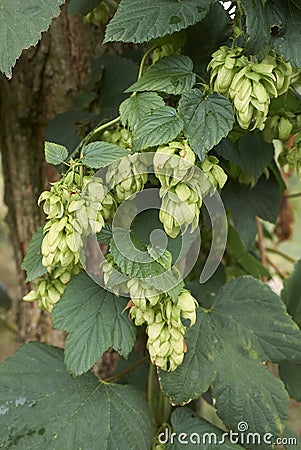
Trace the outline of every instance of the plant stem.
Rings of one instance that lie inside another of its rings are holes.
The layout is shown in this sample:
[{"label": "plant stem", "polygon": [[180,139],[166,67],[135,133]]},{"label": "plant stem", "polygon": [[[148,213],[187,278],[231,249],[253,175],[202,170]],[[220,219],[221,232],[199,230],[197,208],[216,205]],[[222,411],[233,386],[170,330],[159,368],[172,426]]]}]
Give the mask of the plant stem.
[{"label": "plant stem", "polygon": [[298,193],[290,194],[285,195],[286,198],[290,198],[291,199],[301,197],[301,192]]},{"label": "plant stem", "polygon": [[284,279],[286,277],[286,273],[279,268],[267,255],[266,258],[266,259],[269,264],[282,279]]},{"label": "plant stem", "polygon": [[146,51],[141,60],[140,66],[139,69],[137,81],[138,80],[142,77],[144,67],[146,60],[149,55],[156,47],[157,46],[153,46],[148,50]]},{"label": "plant stem", "polygon": [[68,158],[68,160],[72,159],[76,154],[82,150],[84,146],[88,144],[91,138],[97,133],[119,122],[120,120],[120,116],[119,116],[114,119],[110,121],[103,124],[99,124],[89,133],[87,135],[80,143]]},{"label": "plant stem", "polygon": [[150,407],[150,408],[152,412],[153,399],[154,387],[154,383],[156,371],[155,366],[151,363],[150,363],[148,379],[148,384],[147,393],[148,403]]},{"label": "plant stem", "polygon": [[279,250],[268,247],[266,249],[267,253],[268,252],[276,254],[282,257],[288,261],[294,264],[298,261],[294,258],[288,255],[283,252],[279,251]]},{"label": "plant stem", "polygon": [[130,367],[120,372],[114,376],[104,379],[106,380],[101,380],[108,383],[113,382],[114,382],[135,370],[138,367],[144,363],[149,359],[145,357],[144,357],[140,359]]},{"label": "plant stem", "polygon": [[261,258],[261,262],[263,266],[266,266],[266,253],[264,243],[264,239],[262,227],[259,217],[256,217],[256,222],[258,237],[258,242],[260,253]]},{"label": "plant stem", "polygon": [[164,396],[163,409],[163,422],[168,422],[171,412],[171,404],[169,400],[166,396]]},{"label": "plant stem", "polygon": [[205,86],[208,86],[208,82],[207,84],[205,80],[203,79],[205,78],[202,78],[199,74],[195,74],[198,79],[201,80],[202,83],[198,83]]}]

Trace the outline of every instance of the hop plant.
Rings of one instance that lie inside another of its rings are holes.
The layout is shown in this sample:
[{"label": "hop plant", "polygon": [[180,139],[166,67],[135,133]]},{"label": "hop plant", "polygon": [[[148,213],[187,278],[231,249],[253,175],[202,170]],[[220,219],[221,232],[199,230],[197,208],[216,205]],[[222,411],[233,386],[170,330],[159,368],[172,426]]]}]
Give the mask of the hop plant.
[{"label": "hop plant", "polygon": [[196,308],[197,302],[185,288],[180,292],[177,305],[175,304],[169,295],[165,293],[161,293],[157,290],[141,280],[136,279],[128,281],[128,286],[131,298],[130,305],[130,315],[134,320],[136,325],[146,324],[146,332],[148,336],[147,346],[152,363],[165,370],[173,371],[182,363],[186,349],[186,345],[184,339],[186,328],[181,319],[188,319],[190,322],[190,326],[194,324],[196,319]]},{"label": "hop plant", "polygon": [[178,184],[180,181],[183,182],[187,181],[191,176],[193,172],[193,166],[195,162],[195,155],[193,151],[189,146],[187,141],[183,140],[182,142],[174,141],[167,145],[163,145],[158,147],[154,156],[154,168],[156,177],[160,180],[161,185],[163,189],[167,189]]},{"label": "hop plant", "polygon": [[58,267],[53,270],[51,274],[47,274],[47,276],[40,279],[34,289],[29,292],[23,299],[25,301],[38,301],[38,307],[42,310],[44,309],[50,312],[55,304],[59,301],[67,285],[71,278],[78,274],[81,270],[81,265],[77,264],[69,267],[70,271],[63,267]]},{"label": "hop plant", "polygon": [[128,294],[127,280],[128,278],[119,272],[118,267],[117,267],[111,254],[107,254],[104,260],[101,262],[100,266],[101,272],[102,270],[103,281],[106,288],[111,290],[114,294],[118,296]]},{"label": "hop plant", "polygon": [[166,56],[169,56],[174,54],[175,53],[175,49],[173,45],[170,43],[168,43],[161,46],[162,47],[158,47],[153,51],[152,55],[152,59],[153,63],[157,62],[160,59]]},{"label": "hop plant", "polygon": [[137,153],[125,157],[111,164],[107,172],[106,179],[107,183],[110,185],[114,182],[114,189],[112,189],[113,195],[117,202],[121,203],[132,195],[135,194],[143,189],[148,177],[147,163],[143,161],[142,155]]},{"label": "hop plant", "polygon": [[292,133],[293,127],[293,123],[292,118],[287,117],[287,113],[286,116],[282,115],[277,115],[271,116],[267,118],[263,132],[263,136],[266,141],[270,143],[275,139],[282,140],[280,141],[285,141],[289,138]]},{"label": "hop plant", "polygon": [[244,129],[248,129],[252,125],[251,130],[256,128],[263,129],[264,123],[267,117],[271,98],[276,97],[286,92],[289,86],[292,72],[292,68],[290,64],[283,61],[280,56],[268,55],[263,61],[259,63],[241,54],[242,48],[231,49],[224,46],[212,55],[212,59],[208,66],[211,71],[210,80],[211,87],[222,94],[227,95],[232,100],[239,125]]},{"label": "hop plant", "polygon": [[198,225],[200,210],[202,203],[202,195],[200,187],[196,180],[189,185],[181,183],[167,191],[161,190],[162,200],[159,216],[160,220],[162,223],[166,232],[170,237],[175,238],[181,230],[183,235],[186,231],[191,224],[191,232],[195,230]]},{"label": "hop plant", "polygon": [[242,53],[243,49],[239,47],[233,48],[233,49],[226,46],[221,46],[217,51],[212,54],[212,58],[207,69],[211,71],[210,78],[210,83],[212,88],[218,92],[222,94],[228,94],[228,92],[234,76],[239,70],[243,66],[240,58]]},{"label": "hop plant", "polygon": [[102,135],[102,140],[106,142],[118,145],[123,148],[127,149],[131,149],[132,144],[132,140],[130,131],[125,128],[119,127],[120,128],[110,130],[106,130]]},{"label": "hop plant", "polygon": [[110,13],[110,9],[108,5],[104,2],[101,2],[100,4],[84,17],[84,23],[91,24],[95,25],[96,26],[106,25],[109,19]]},{"label": "hop plant", "polygon": [[[66,177],[53,184],[51,190],[42,193],[39,199],[38,203],[45,201],[43,208],[48,220],[43,230],[44,234],[41,251],[42,253],[42,263],[50,273],[55,266],[69,267],[79,264],[79,252],[83,246],[83,238],[91,233],[99,232],[108,218],[113,214],[116,204],[114,199],[110,193],[105,195],[102,181],[94,178],[91,182],[91,177],[84,177],[82,181],[81,185],[77,184],[78,180],[77,176],[71,180],[68,177],[69,173]],[[81,197],[81,190],[84,190],[84,195]]]},{"label": "hop plant", "polygon": [[80,252],[83,247],[83,239],[91,233],[99,232],[108,218],[112,217],[116,208],[116,202],[110,193],[106,193],[102,180],[96,178],[92,178],[92,174],[81,177],[77,166],[71,166],[70,170],[58,181],[52,184],[50,191],[43,192],[39,197],[38,204],[43,203],[43,209],[47,217],[46,223],[43,229],[44,235],[41,248],[43,266],[47,268],[48,275],[38,281],[35,289],[24,297],[24,301],[38,301],[39,307],[51,311],[52,307],[60,298],[67,284],[71,278],[82,270],[80,259]]},{"label": "hop plant", "polygon": [[[200,167],[205,176],[205,180],[208,180],[209,184],[209,191],[214,193],[216,188],[222,189],[225,184],[227,180],[227,176],[223,169],[218,165],[219,161],[216,157],[212,156],[208,156],[200,165]],[[206,191],[203,189],[204,195]]]},{"label": "hop plant", "polygon": [[200,210],[202,203],[202,197],[209,192],[214,192],[217,187],[223,187],[227,179],[227,177],[223,170],[218,164],[218,159],[211,156],[206,158],[204,162],[200,164],[200,170],[195,171],[195,154],[189,146],[186,140],[181,142],[172,142],[167,146],[159,146],[154,156],[154,168],[156,177],[160,180],[161,185],[160,194],[162,201],[159,216],[166,232],[170,237],[175,238],[180,232],[185,233],[190,225],[192,233],[198,225]]},{"label": "hop plant", "polygon": [[278,159],[281,166],[287,165],[295,169],[298,176],[300,179],[301,169],[301,132],[297,132],[293,137],[293,139],[290,145],[284,145],[283,151],[280,154]]},{"label": "hop plant", "polygon": [[194,172],[195,154],[184,139],[183,141],[174,141],[165,146],[158,147],[153,159],[155,175],[160,181],[161,185],[160,194],[162,201],[159,217],[167,234],[173,238],[177,236],[181,230],[185,232],[190,224],[192,227],[192,232],[198,224],[199,212],[202,202],[202,197],[200,187],[193,178]]}]

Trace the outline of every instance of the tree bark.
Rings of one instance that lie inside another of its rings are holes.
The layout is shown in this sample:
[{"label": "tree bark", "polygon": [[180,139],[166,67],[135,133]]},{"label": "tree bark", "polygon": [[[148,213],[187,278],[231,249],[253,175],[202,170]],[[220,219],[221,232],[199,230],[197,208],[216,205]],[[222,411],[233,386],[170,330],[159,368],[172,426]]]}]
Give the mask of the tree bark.
[{"label": "tree bark", "polygon": [[5,187],[5,202],[8,207],[7,222],[9,226],[19,278],[20,298],[16,305],[17,323],[19,331],[18,339],[21,343],[31,340],[41,340],[57,345],[63,345],[62,333],[52,332],[49,314],[40,311],[35,303],[22,302],[22,298],[30,289],[25,283],[25,275],[21,268],[21,264],[31,237],[43,220],[41,211],[37,206],[37,199],[42,190],[48,187],[48,182],[56,177],[55,169],[44,163],[43,144],[45,140],[45,130],[48,122],[57,114],[63,112],[71,106],[74,94],[84,87],[88,79],[91,61],[101,50],[101,46],[96,44],[101,42],[100,32],[96,33],[94,27],[84,25],[81,16],[68,17],[66,6],[62,8],[61,15],[54,21],[37,46],[24,51],[13,71],[13,77],[9,81],[2,75],[0,81],[0,108],[1,126],[0,141]]}]

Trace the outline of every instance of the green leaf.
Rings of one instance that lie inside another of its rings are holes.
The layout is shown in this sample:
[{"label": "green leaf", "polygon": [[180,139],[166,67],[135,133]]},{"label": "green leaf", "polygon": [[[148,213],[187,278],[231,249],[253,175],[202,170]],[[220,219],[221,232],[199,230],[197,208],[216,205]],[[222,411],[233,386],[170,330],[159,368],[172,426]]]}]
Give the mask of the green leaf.
[{"label": "green leaf", "polygon": [[262,176],[253,188],[247,187],[235,182],[228,183],[222,191],[222,197],[226,207],[231,212],[234,224],[243,243],[246,248],[250,248],[253,244],[256,236],[256,216],[273,223],[276,221],[280,208],[281,198],[279,184],[271,173],[269,180]]},{"label": "green leaf", "polygon": [[54,143],[50,142],[45,142],[45,158],[47,163],[56,165],[60,165],[68,156],[68,152],[67,148],[59,144]]},{"label": "green leaf", "polygon": [[193,62],[189,57],[182,55],[173,55],[171,56],[167,56],[161,59],[149,68],[149,69],[142,77],[126,90],[126,92],[143,91],[160,91],[175,95],[178,95],[188,91],[192,88],[195,83],[196,77],[193,71]]},{"label": "green leaf", "polygon": [[140,43],[148,41],[155,38],[164,36],[186,28],[202,20],[206,15],[210,6],[211,0],[187,0],[183,3],[176,0],[150,0],[146,2],[141,2],[141,0],[122,0],[116,14],[107,27],[105,37],[104,43],[112,41],[118,41]]},{"label": "green leaf", "polygon": [[[225,432],[204,419],[199,417],[194,411],[186,407],[178,408],[172,413],[171,418],[172,431],[177,434],[174,438],[174,443],[169,443],[167,446],[167,450],[181,450],[184,446],[188,450],[194,450],[197,444],[203,450],[225,449],[226,450],[241,450],[244,448],[237,444],[231,443],[229,437],[222,436]],[[185,431],[186,437],[182,436],[179,443],[179,435]],[[166,441],[164,433],[161,437],[162,442]],[[188,441],[185,444],[181,445],[181,440]]]},{"label": "green leaf", "polygon": [[301,400],[301,387],[300,383],[301,375],[301,364],[293,363],[289,361],[282,361],[279,365],[279,375],[282,380],[283,381],[288,392],[290,397],[300,402]]},{"label": "green leaf", "polygon": [[[282,382],[271,374],[264,365],[256,361],[248,360],[242,355],[230,350],[227,353],[227,357],[224,362],[224,373],[219,372],[214,387],[211,394],[217,399],[216,404],[217,412],[227,427],[231,429],[237,429],[237,424],[241,422],[241,417],[245,417],[249,427],[249,431],[257,432],[263,435],[268,430],[274,436],[278,436],[282,435],[287,417],[288,400],[288,396]],[[248,445],[249,448],[255,447],[259,449],[272,448],[272,446],[262,443],[259,445]]]},{"label": "green leaf", "polygon": [[264,2],[255,0],[242,0],[241,3],[245,13],[246,17],[246,44],[245,51],[256,56],[261,59],[265,57],[269,49],[270,33],[269,25]]},{"label": "green leaf", "polygon": [[81,15],[86,15],[100,4],[100,0],[69,0],[68,5],[68,14],[72,16],[78,13],[83,14]]},{"label": "green leaf", "polygon": [[298,434],[294,431],[287,425],[285,428],[283,435],[284,436],[282,437],[287,439],[286,443],[287,442],[284,446],[285,449],[288,450],[300,450],[301,446],[301,438],[299,434]]},{"label": "green leaf", "polygon": [[112,237],[112,225],[107,223],[104,226],[99,233],[96,233],[96,237],[98,242],[103,243],[108,243],[111,241]]},{"label": "green leaf", "polygon": [[[225,267],[221,264],[216,271],[209,280],[204,283],[200,283],[199,281],[186,281],[185,282],[186,287],[190,290],[192,295],[201,299],[201,306],[207,309],[211,308],[214,301],[214,298],[219,289],[225,284],[226,278]],[[201,270],[204,268],[204,263],[197,262],[197,266],[194,267],[193,274],[197,280],[198,280],[201,274]]]},{"label": "green leaf", "polygon": [[118,114],[120,103],[127,98],[127,94],[124,91],[137,79],[138,73],[138,65],[133,60],[115,55],[104,55],[95,61],[94,62],[92,68],[92,79],[90,85],[92,92],[98,85],[99,99],[100,119],[110,119],[116,117]]},{"label": "green leaf", "polygon": [[129,155],[129,151],[120,147],[117,145],[101,141],[95,141],[85,146],[82,153],[82,161],[84,165],[93,168],[97,169],[108,166],[113,162],[124,157]]},{"label": "green leaf", "polygon": [[1,309],[7,310],[10,309],[12,302],[11,298],[8,293],[5,287],[1,284],[0,285],[0,311],[1,313]]},{"label": "green leaf", "polygon": [[149,409],[141,394],[134,387],[100,382],[91,372],[75,380],[67,374],[63,361],[63,350],[34,342],[26,345],[0,366],[0,411],[1,417],[0,448],[15,448],[20,450],[37,448],[45,450],[62,449],[117,450],[128,448],[135,450],[148,450],[151,444],[153,431]]},{"label": "green leaf", "polygon": [[38,229],[32,237],[27,250],[26,255],[23,260],[21,268],[27,272],[27,276],[25,281],[28,282],[32,281],[38,278],[47,273],[47,269],[42,265],[42,258],[41,247],[43,239],[43,226],[38,228]]},{"label": "green leaf", "polygon": [[[147,247],[140,243],[132,233],[130,240],[129,241],[125,238],[129,235],[127,230],[114,230],[114,234],[110,244],[110,250],[115,262],[122,273],[132,278],[146,278],[159,275],[165,272],[165,268],[152,257],[147,250]],[[120,249],[120,243],[122,243],[122,249]]]},{"label": "green leaf", "polygon": [[209,82],[207,67],[211,59],[212,53],[216,51],[220,46],[228,44],[228,40],[231,34],[232,27],[230,23],[231,19],[228,13],[218,1],[211,3],[208,15],[199,23],[187,29],[187,42],[182,52],[187,55],[193,60],[195,69],[205,80]]},{"label": "green leaf", "polygon": [[230,101],[221,95],[216,93],[206,96],[202,92],[197,89],[193,89],[188,93],[182,95],[179,104],[179,117],[184,121],[184,133],[194,151],[197,153],[201,160],[204,160],[206,153],[219,143],[222,138],[227,136],[233,125],[234,121],[234,113]]},{"label": "green leaf", "polygon": [[252,254],[247,252],[244,247],[237,232],[235,228],[229,225],[228,240],[228,248],[230,248],[231,254],[239,265],[243,268],[246,273],[251,275],[256,278],[266,277],[271,278],[269,271],[261,264],[259,260],[255,258]]},{"label": "green leaf", "polygon": [[135,342],[136,334],[136,329],[132,322],[122,312],[127,304],[127,299],[121,297],[117,298],[111,293],[103,289],[91,279],[87,273],[81,273],[72,279],[66,288],[59,303],[57,303],[52,313],[53,327],[64,330],[68,333],[65,352],[65,361],[68,371],[77,376],[89,370],[98,359],[111,347],[121,355],[127,357],[131,351]]},{"label": "green leaf", "polygon": [[167,240],[166,248],[172,255],[173,261],[177,261],[181,252],[184,256],[185,253],[184,244],[187,244],[191,235],[188,230],[183,236],[179,235],[175,238],[170,238],[164,231],[164,227],[162,223],[159,218],[159,211],[156,209],[146,209],[134,218],[131,228],[133,233],[145,246],[149,246],[151,240],[152,232],[156,230],[162,230],[161,236],[163,236],[163,232]]},{"label": "green leaf", "polygon": [[301,67],[301,55],[300,51],[301,45],[301,10],[291,2],[280,0],[273,0],[268,2],[266,6],[267,10],[269,23],[272,34],[271,43],[277,53],[281,54],[286,61],[290,61],[294,67]]},{"label": "green leaf", "polygon": [[169,142],[176,138],[183,128],[183,121],[178,117],[175,109],[169,106],[165,106],[161,108],[154,110],[144,117],[142,121],[138,123],[133,132],[133,149],[138,150],[142,150],[150,147],[168,143]]},{"label": "green leaf", "polygon": [[282,291],[281,296],[286,306],[289,313],[293,318],[294,320],[299,326],[301,329],[301,259],[295,264],[293,273],[283,281],[284,286]]},{"label": "green leaf", "polygon": [[144,93],[139,93],[133,97],[128,98],[122,102],[119,109],[121,118],[121,122],[124,126],[128,123],[130,129],[133,130],[136,125],[148,114],[152,111],[164,107],[164,100],[157,93],[149,92],[151,93],[146,92]]},{"label": "green leaf", "polygon": [[[288,111],[297,115],[301,115],[301,103],[299,98],[295,94],[293,89],[289,89],[286,93],[276,98],[271,99],[271,101],[269,111],[269,115],[273,116],[283,112]],[[292,87],[295,88],[294,84]]]},{"label": "green leaf", "polygon": [[243,417],[248,421],[249,431],[264,433],[268,430],[275,435],[281,434],[287,411],[288,398],[282,383],[270,373],[262,363],[268,361],[277,362],[287,359],[301,363],[301,332],[286,312],[283,302],[269,287],[251,277],[239,277],[228,282],[217,294],[212,308],[208,310],[198,309],[196,324],[187,330],[185,339],[188,349],[181,366],[171,373],[159,371],[161,385],[164,391],[175,404],[185,403],[202,395],[213,384],[213,395],[217,400],[217,412],[227,427],[234,430]]},{"label": "green leaf", "polygon": [[12,73],[12,68],[24,49],[36,44],[41,37],[41,33],[47,30],[53,18],[60,14],[60,7],[64,2],[64,0],[58,0],[54,1],[48,0],[28,0],[24,1],[16,0],[1,0],[0,4],[1,8],[0,19],[0,70],[10,78]]},{"label": "green leaf", "polygon": [[222,140],[216,148],[216,152],[226,160],[231,161],[245,173],[251,175],[255,180],[256,183],[265,169],[273,159],[274,155],[274,148],[272,144],[267,143],[263,140],[262,133],[256,132],[247,132],[238,142],[238,146],[228,138]]},{"label": "green leaf", "polygon": [[[177,273],[167,269],[164,263],[167,259],[170,263],[172,258],[168,249],[166,249],[161,257],[154,260],[153,253],[149,247],[139,240],[135,234],[131,233],[130,239],[126,240],[128,231],[114,229],[114,238],[110,243],[110,251],[115,263],[120,271],[120,276],[125,275],[131,278],[140,278],[144,280],[151,286],[162,292],[167,292],[176,303],[179,294],[183,287],[183,283]],[[119,245],[122,243],[122,251]]]}]

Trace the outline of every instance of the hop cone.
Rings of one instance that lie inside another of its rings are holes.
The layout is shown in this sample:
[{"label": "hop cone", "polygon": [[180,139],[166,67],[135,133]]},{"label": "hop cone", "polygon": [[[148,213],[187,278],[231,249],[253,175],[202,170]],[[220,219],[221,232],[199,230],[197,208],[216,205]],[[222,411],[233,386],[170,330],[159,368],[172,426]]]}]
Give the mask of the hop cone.
[{"label": "hop cone", "polygon": [[207,69],[211,71],[210,76],[210,84],[213,89],[218,92],[222,94],[227,94],[233,79],[234,75],[238,72],[242,65],[240,58],[243,49],[239,47],[232,49],[226,46],[221,46],[216,52],[212,54],[212,58]]},{"label": "hop cone", "polygon": [[185,140],[181,142],[172,142],[165,146],[160,146],[158,147],[154,156],[154,168],[156,177],[160,180],[161,185],[164,190],[177,185],[180,182],[184,182],[192,176],[193,172],[193,166],[195,162],[195,154],[186,141]]},{"label": "hop cone", "polygon": [[132,195],[135,194],[143,189],[148,177],[147,163],[143,161],[143,155],[137,153],[127,157],[127,156],[111,164],[106,175],[106,181],[110,184],[114,183],[114,196],[119,203],[121,203]]},{"label": "hop cone", "polygon": [[123,148],[128,149],[132,148],[131,147],[132,143],[131,133],[125,128],[117,128],[119,129],[108,130],[104,132],[102,136],[102,140],[106,142],[118,145]]},{"label": "hop cone", "polygon": [[262,62],[258,63],[254,59],[241,55],[242,48],[231,49],[228,47],[224,46],[212,55],[212,59],[207,68],[211,70],[210,81],[212,88],[222,94],[229,96],[233,103],[238,123],[243,129],[247,129],[251,126],[252,130],[256,128],[263,129],[268,113],[271,99],[286,92],[289,86],[292,72],[292,68],[290,64],[283,61],[280,56],[268,55]]},{"label": "hop cone", "polygon": [[196,301],[187,290],[183,289],[179,295],[178,302],[176,305],[168,294],[158,292],[157,290],[138,280],[130,280],[128,283],[131,298],[130,307],[130,315],[134,320],[136,325],[141,325],[145,323],[147,325],[146,332],[148,336],[147,346],[152,363],[165,370],[173,371],[182,363],[186,349],[186,345],[184,339],[186,328],[182,323],[182,319],[189,319],[192,326],[195,322],[196,318]]},{"label": "hop cone", "polygon": [[49,274],[45,277],[40,279],[35,287],[35,289],[29,292],[23,299],[25,301],[38,301],[38,307],[43,310],[47,310],[50,312],[55,304],[59,301],[65,289],[67,284],[73,276],[77,275],[81,271],[81,267],[78,263],[78,265],[73,265],[69,267],[61,267],[55,268],[51,274]]}]

